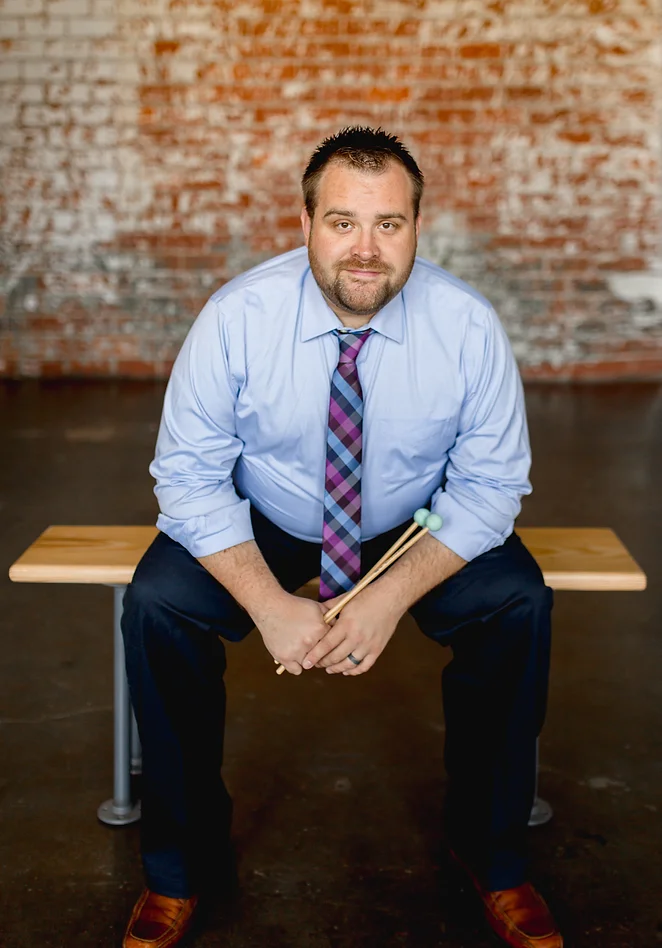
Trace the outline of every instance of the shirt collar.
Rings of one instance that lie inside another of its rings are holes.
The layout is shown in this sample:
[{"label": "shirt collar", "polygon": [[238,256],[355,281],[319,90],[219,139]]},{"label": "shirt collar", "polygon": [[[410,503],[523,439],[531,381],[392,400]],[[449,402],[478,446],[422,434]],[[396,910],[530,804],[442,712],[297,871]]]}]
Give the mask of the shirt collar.
[{"label": "shirt collar", "polygon": [[[300,340],[304,342],[334,330],[344,328],[340,320],[328,305],[309,267],[304,276],[301,300]],[[404,305],[401,291],[362,328],[369,328],[398,343],[402,343],[404,338]]]}]

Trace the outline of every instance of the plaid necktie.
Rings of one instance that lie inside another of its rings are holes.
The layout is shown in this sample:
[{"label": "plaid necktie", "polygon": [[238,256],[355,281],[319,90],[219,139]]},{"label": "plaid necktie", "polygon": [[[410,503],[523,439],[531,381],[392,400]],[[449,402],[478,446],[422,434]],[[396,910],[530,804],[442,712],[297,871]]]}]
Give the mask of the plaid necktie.
[{"label": "plaid necktie", "polygon": [[360,577],[361,521],[361,481],[363,398],[356,365],[356,358],[371,332],[367,330],[360,334],[336,332],[340,345],[339,361],[331,382],[326,464],[323,537],[321,563],[320,600],[329,599],[351,588]]}]

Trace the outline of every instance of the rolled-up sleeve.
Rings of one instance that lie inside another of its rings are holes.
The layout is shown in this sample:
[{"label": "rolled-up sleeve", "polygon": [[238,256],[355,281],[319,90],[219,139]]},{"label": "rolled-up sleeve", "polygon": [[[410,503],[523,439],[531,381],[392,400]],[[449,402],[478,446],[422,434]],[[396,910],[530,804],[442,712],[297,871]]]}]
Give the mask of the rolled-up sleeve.
[{"label": "rolled-up sleeve", "polygon": [[156,523],[159,529],[181,544],[195,557],[206,556],[253,538],[249,502],[240,498],[234,489],[232,472],[243,446],[235,431],[235,409],[237,386],[232,377],[228,357],[227,330],[216,302],[212,299],[204,307],[190,331],[175,363],[166,393],[154,460],[149,469],[156,482],[155,491],[161,512]]},{"label": "rolled-up sleeve", "polygon": [[463,371],[467,394],[461,411],[457,439],[449,454],[443,486],[432,496],[432,510],[443,518],[443,526],[434,536],[467,562],[503,543],[512,532],[515,520],[521,509],[521,497],[531,492],[529,477],[531,457],[522,384],[509,341],[495,313],[478,306],[471,316],[463,350]]}]

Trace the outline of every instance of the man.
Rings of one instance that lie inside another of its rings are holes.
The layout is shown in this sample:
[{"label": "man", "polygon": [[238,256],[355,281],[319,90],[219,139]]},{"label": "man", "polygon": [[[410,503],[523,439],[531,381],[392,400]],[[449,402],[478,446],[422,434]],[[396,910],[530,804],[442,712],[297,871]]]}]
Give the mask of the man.
[{"label": "man", "polygon": [[[536,564],[512,530],[522,495],[528,493],[530,457],[521,382],[504,332],[488,302],[462,282],[416,256],[423,177],[401,142],[381,130],[352,127],[321,143],[303,176],[305,246],[244,273],[210,297],[184,343],[169,382],[153,466],[161,532],[143,559],[127,592],[123,624],[130,686],[143,744],[142,853],[147,885],[128,924],[124,948],[175,946],[190,926],[201,893],[208,889],[227,849],[231,805],[220,775],[225,707],[223,639],[238,641],[256,626],[269,653],[291,673],[363,675],[374,665],[408,609],[424,633],[454,651],[443,678],[449,788],[447,830],[453,856],[470,874],[493,929],[512,947],[560,948],[562,940],[545,904],[526,878],[523,843],[534,791],[535,745],[545,712],[549,657],[551,596]],[[327,607],[373,565],[422,505],[442,516],[442,528],[429,534],[351,601],[331,625],[322,620]],[[317,604],[292,593],[320,573],[322,601]]]}]

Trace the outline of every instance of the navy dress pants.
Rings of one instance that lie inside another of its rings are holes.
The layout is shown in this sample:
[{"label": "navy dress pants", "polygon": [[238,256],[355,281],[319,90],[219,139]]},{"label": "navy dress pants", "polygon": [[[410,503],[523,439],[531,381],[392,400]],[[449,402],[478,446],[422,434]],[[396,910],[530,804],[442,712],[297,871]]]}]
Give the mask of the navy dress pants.
[{"label": "navy dress pants", "polygon": [[[549,669],[551,593],[535,561],[514,533],[505,543],[468,563],[460,572],[426,594],[410,611],[422,631],[439,644],[452,647],[453,658],[443,671],[443,699],[446,724],[445,764],[449,780],[446,813],[448,840],[491,890],[518,886],[526,877],[524,838],[534,794],[536,740],[544,720]],[[163,895],[182,898],[209,888],[222,874],[230,833],[231,802],[221,777],[225,711],[225,649],[222,640],[239,641],[252,630],[252,620],[221,585],[178,543],[160,533],[141,561],[125,594],[122,626],[130,691],[143,748],[141,847],[147,887]],[[256,543],[284,589],[292,592],[319,573],[321,547],[284,533],[253,508],[252,517]],[[365,573],[402,532],[402,526],[362,545],[362,565]]]}]

